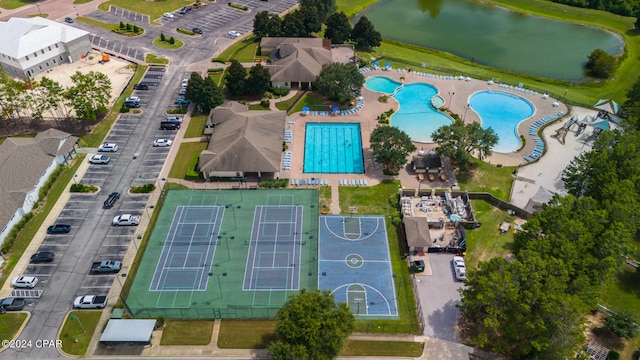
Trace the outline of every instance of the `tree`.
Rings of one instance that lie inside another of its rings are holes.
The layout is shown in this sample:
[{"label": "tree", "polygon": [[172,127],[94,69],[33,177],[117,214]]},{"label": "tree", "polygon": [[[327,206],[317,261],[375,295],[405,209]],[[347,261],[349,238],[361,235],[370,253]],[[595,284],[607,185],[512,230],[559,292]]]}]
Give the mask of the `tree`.
[{"label": "tree", "polygon": [[161,41],[164,42],[166,41],[166,36],[162,33],[161,32],[160,37]]},{"label": "tree", "polygon": [[238,61],[234,59],[229,67],[225,80],[225,84],[228,92],[234,96],[245,94],[245,82],[247,74],[245,69]]},{"label": "tree", "polygon": [[304,288],[299,294],[290,296],[288,300],[278,312],[276,317],[277,323],[275,332],[276,340],[268,345],[269,356],[275,360],[301,359],[318,360],[333,359],[337,357],[354,327],[355,320],[353,315],[346,303],[336,304],[332,294],[327,291],[308,291]]},{"label": "tree", "polygon": [[605,79],[610,77],[615,70],[616,65],[617,61],[615,57],[607,53],[601,49],[595,49],[589,56],[587,61],[586,68],[594,77]]},{"label": "tree", "polygon": [[336,12],[337,9],[336,0],[300,0],[300,9],[307,8],[315,8],[318,15],[319,21],[321,24],[325,21],[328,16]]},{"label": "tree", "polygon": [[353,40],[358,48],[368,49],[380,46],[382,38],[380,33],[376,31],[373,25],[366,16],[362,16],[358,21],[353,28],[351,32],[351,40]]},{"label": "tree", "polygon": [[324,39],[331,39],[332,44],[341,44],[346,42],[351,38],[351,34],[352,28],[348,18],[344,12],[336,13],[331,15],[326,19],[325,23],[327,27],[324,34]]},{"label": "tree", "polygon": [[282,21],[282,30],[283,36],[288,37],[304,37],[309,35],[306,31],[306,26],[304,22],[304,18],[300,10],[294,10],[294,11],[287,13],[284,17]]},{"label": "tree", "polygon": [[269,22],[270,16],[268,11],[261,11],[256,14],[254,18],[253,32],[256,37],[260,38],[268,36],[268,30],[267,26]]},{"label": "tree", "polygon": [[197,73],[192,71],[185,96],[186,98],[197,104],[199,110],[204,113],[208,114],[211,109],[216,107],[224,102],[224,95],[222,91],[209,76],[203,78]]},{"label": "tree", "polygon": [[346,102],[351,100],[360,95],[360,91],[364,83],[364,76],[358,70],[355,64],[331,63],[322,69],[314,84],[320,93],[326,96],[331,100]]},{"label": "tree", "polygon": [[433,141],[437,143],[439,153],[450,158],[462,171],[467,170],[472,161],[472,152],[476,152],[481,159],[492,154],[491,148],[498,142],[498,137],[491,128],[484,130],[477,121],[466,125],[462,120],[457,119],[450,125],[439,127],[432,135]]},{"label": "tree", "polygon": [[245,82],[246,92],[249,95],[262,95],[268,90],[270,83],[270,77],[269,70],[260,64],[255,64],[249,71],[248,77]]},{"label": "tree", "polygon": [[322,30],[322,21],[319,16],[316,8],[304,7],[299,10],[305,26],[305,30],[306,36],[311,36],[311,34],[319,32]]},{"label": "tree", "polygon": [[407,156],[417,148],[411,141],[410,137],[404,132],[395,127],[387,126],[379,126],[371,133],[370,140],[370,144],[375,161],[384,165],[386,173],[393,174],[397,174],[399,168],[407,162]]},{"label": "tree", "polygon": [[279,37],[283,36],[282,25],[282,20],[279,16],[275,14],[271,14],[268,22],[266,25],[265,36],[272,37]]},{"label": "tree", "polygon": [[639,329],[632,314],[630,312],[622,310],[616,313],[609,315],[605,318],[604,324],[606,329],[607,329],[617,336],[622,338],[629,339],[634,338],[637,334]]},{"label": "tree", "polygon": [[96,120],[97,116],[96,111],[100,108],[105,108],[109,102],[111,90],[111,83],[108,77],[102,73],[91,71],[86,74],[77,71],[70,77],[74,85],[66,90],[64,96],[75,111],[77,119],[91,121]]}]

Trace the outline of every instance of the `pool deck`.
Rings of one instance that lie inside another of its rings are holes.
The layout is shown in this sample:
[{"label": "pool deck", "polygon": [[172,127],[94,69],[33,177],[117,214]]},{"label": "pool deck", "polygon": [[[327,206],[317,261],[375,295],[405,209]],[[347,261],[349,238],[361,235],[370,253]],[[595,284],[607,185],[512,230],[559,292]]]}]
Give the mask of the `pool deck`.
[{"label": "pool deck", "polygon": [[[365,104],[358,112],[349,115],[333,116],[303,116],[301,112],[288,116],[286,128],[293,132],[293,141],[288,146],[293,155],[290,169],[281,172],[280,176],[293,179],[306,179],[313,178],[326,179],[329,185],[338,187],[340,179],[366,179],[368,185],[378,184],[381,180],[397,178],[382,175],[382,166],[373,161],[369,141],[370,135],[377,125],[377,117],[382,113],[392,108],[397,111],[398,105],[394,98],[390,97],[387,103],[381,103],[377,98],[382,94],[363,88],[362,93]],[[496,84],[490,85],[484,80],[450,80],[421,76],[413,72],[399,72],[394,69],[386,71],[380,69],[365,72],[364,77],[385,76],[400,82],[400,77],[405,77],[405,83],[424,82],[435,86],[440,96],[445,99],[445,107],[465,118],[465,122],[481,121],[477,114],[471,108],[464,114],[470,96],[479,91],[488,90],[501,91],[522,97],[531,102],[535,109],[534,115],[518,124],[518,133],[525,136],[526,145],[518,151],[509,153],[495,153],[485,160],[490,163],[510,166],[527,165],[525,157],[532,153],[536,145],[532,135],[529,135],[529,127],[538,120],[548,115],[561,111],[566,114],[569,110],[561,101],[558,106],[552,106],[557,100],[550,97],[545,99],[540,93],[536,95],[513,89],[503,88]],[[305,125],[308,122],[345,123],[361,123],[365,174],[308,174],[303,172]],[[400,179],[404,186],[412,187],[415,183],[414,175],[403,176],[406,171],[401,171]],[[426,150],[433,148],[435,144],[415,143],[418,150],[422,148]],[[336,214],[339,210],[336,204],[332,204],[332,212]]]}]

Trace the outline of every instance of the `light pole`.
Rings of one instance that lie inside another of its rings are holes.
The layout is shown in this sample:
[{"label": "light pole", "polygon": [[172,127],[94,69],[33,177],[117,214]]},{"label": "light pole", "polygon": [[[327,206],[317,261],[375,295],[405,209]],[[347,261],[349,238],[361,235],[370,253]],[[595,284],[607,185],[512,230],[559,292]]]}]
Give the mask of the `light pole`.
[{"label": "light pole", "polygon": [[566,99],[566,95],[568,91],[568,87],[567,90],[566,88],[563,96],[563,101],[564,103]]},{"label": "light pole", "polygon": [[42,15],[39,5],[40,4],[36,2],[36,5],[38,9],[40,15]]},{"label": "light pole", "polygon": [[73,7],[76,13],[76,17],[79,17],[79,13],[74,3],[73,6]]},{"label": "light pole", "polygon": [[230,255],[229,246],[228,242],[235,239],[235,236],[231,236],[227,238],[220,235],[216,237],[218,238],[216,239],[221,240],[224,238],[226,238],[225,245],[226,245],[227,255],[227,260],[226,260],[220,263],[231,261],[230,260]]},{"label": "light pole", "polygon": [[465,106],[465,110],[463,116],[463,122],[464,122],[466,118],[466,114],[469,109],[471,106],[472,105],[468,104]]},{"label": "light pole", "polygon": [[226,277],[227,276],[227,272],[224,272],[219,274],[210,272],[208,275],[210,276],[208,277],[215,276],[216,276],[218,281],[219,291],[221,296],[215,299],[219,299],[223,298],[220,276]]},{"label": "light pole", "polygon": [[359,315],[360,302],[361,304],[363,301],[363,299],[361,298],[355,298],[354,301],[355,304],[357,304],[357,310],[356,315]]},{"label": "light pole", "polygon": [[450,97],[449,106],[447,107],[451,108],[452,97],[455,95],[455,92],[448,92],[448,93]]}]

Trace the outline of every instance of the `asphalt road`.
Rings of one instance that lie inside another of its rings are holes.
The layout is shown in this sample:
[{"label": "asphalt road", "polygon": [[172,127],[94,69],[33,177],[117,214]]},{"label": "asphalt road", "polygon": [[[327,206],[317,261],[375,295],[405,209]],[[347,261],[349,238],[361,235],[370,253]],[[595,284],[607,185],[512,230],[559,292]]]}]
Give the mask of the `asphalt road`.
[{"label": "asphalt road", "polygon": [[[167,58],[172,62],[165,68],[150,68],[143,81],[149,84],[149,90],[135,91],[134,95],[141,97],[141,115],[122,115],[104,141],[117,143],[120,149],[115,153],[106,153],[112,160],[106,165],[92,165],[79,182],[100,186],[100,193],[88,195],[74,194],[66,205],[56,222],[73,225],[71,232],[63,235],[48,235],[41,246],[41,251],[55,251],[56,260],[49,264],[30,265],[24,273],[37,275],[41,282],[36,289],[44,291],[42,296],[30,305],[32,316],[18,339],[35,344],[36,340],[55,340],[65,316],[72,307],[73,300],[76,296],[88,294],[106,295],[114,281],[115,274],[89,275],[89,269],[93,261],[110,259],[121,260],[134,235],[135,227],[111,227],[111,220],[116,215],[126,213],[142,216],[150,216],[146,205],[149,195],[128,195],[129,186],[150,183],[160,184],[158,177],[170,148],[152,148],[153,140],[159,138],[173,139],[175,131],[159,130],[159,124],[167,109],[177,106],[173,104],[183,78],[189,78],[188,65],[202,61],[207,62],[218,50],[231,44],[234,40],[227,35],[231,29],[245,34],[251,30],[255,13],[262,10],[281,12],[296,4],[295,0],[272,0],[268,2],[253,0],[242,2],[252,10],[247,13],[232,9],[220,1],[182,15],[176,14],[173,19],[160,19],[165,25],[158,27],[140,23],[147,17],[117,8],[108,13],[97,11],[87,15],[102,21],[139,23],[147,30],[144,35],[125,39],[120,35],[100,29],[78,21],[72,25],[91,32],[93,45],[132,60],[142,60],[146,51]],[[7,349],[0,354],[1,359],[54,359],[63,357],[54,347],[30,347]],[[182,49],[168,50],[156,47],[150,43],[162,33],[176,37],[186,43]],[[205,33],[201,36],[190,37],[176,32],[176,27],[200,27]],[[102,209],[102,203],[113,190],[122,194],[112,209]]]}]

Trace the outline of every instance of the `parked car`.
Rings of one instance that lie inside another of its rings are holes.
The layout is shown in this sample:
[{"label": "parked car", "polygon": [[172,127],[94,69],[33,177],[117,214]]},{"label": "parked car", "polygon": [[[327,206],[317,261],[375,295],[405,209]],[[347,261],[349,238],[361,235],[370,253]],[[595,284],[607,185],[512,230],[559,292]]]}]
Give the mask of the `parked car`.
[{"label": "parked car", "polygon": [[90,274],[109,273],[116,273],[120,271],[121,267],[121,261],[113,260],[105,260],[103,261],[99,261],[93,263],[90,269]]},{"label": "parked car", "polygon": [[86,295],[80,296],[75,299],[73,307],[76,308],[90,309],[103,308],[107,306],[108,300],[107,296]]},{"label": "parked car", "polygon": [[110,158],[109,156],[101,155],[94,155],[90,157],[89,162],[89,163],[94,164],[107,164],[110,162]]},{"label": "parked car", "polygon": [[454,273],[455,276],[457,280],[462,281],[466,279],[467,278],[466,273],[466,266],[464,260],[464,258],[460,256],[454,256],[452,262]]},{"label": "parked car", "polygon": [[155,147],[166,147],[171,146],[172,142],[171,140],[167,139],[155,139],[153,145]]},{"label": "parked car", "polygon": [[183,96],[177,96],[174,103],[178,105],[187,105],[187,107],[190,103],[190,100],[187,99]]},{"label": "parked car", "polygon": [[35,277],[31,276],[18,276],[12,280],[12,286],[15,288],[33,288],[37,285],[38,281],[39,280]]},{"label": "parked car", "polygon": [[137,90],[148,90],[148,84],[143,83],[139,83],[135,85],[134,84],[134,89]]},{"label": "parked car", "polygon": [[26,300],[24,298],[14,297],[6,297],[8,298],[1,299],[0,302],[0,313],[3,313],[3,311],[19,311],[23,309],[26,304]]},{"label": "parked car", "polygon": [[66,224],[56,224],[49,226],[47,229],[47,233],[50,234],[58,234],[69,233],[71,228],[71,226]]},{"label": "parked car", "polygon": [[55,254],[52,252],[45,251],[43,252],[38,252],[32,255],[29,262],[34,263],[51,262],[55,259]]},{"label": "parked car", "polygon": [[463,257],[459,256],[454,256],[452,261],[453,261],[454,268],[455,267],[465,267],[465,262]]},{"label": "parked car", "polygon": [[140,108],[140,103],[138,102],[129,101],[125,101],[124,104],[125,107],[132,108]]},{"label": "parked car", "polygon": [[74,19],[70,17],[67,17],[64,19],[66,23],[74,23]]},{"label": "parked car", "polygon": [[174,14],[166,12],[166,13],[163,14],[164,17],[167,18],[171,19],[174,18]]},{"label": "parked car", "polygon": [[112,223],[113,226],[134,226],[138,225],[140,221],[140,217],[138,216],[134,216],[130,214],[123,214],[117,216],[113,218]]},{"label": "parked car", "polygon": [[179,91],[179,95],[185,95],[187,91],[187,88],[186,87],[182,87]]},{"label": "parked car", "polygon": [[125,102],[138,102],[138,104],[141,100],[140,97],[136,96],[130,96],[132,97],[127,97],[125,100]]},{"label": "parked car", "polygon": [[161,121],[160,129],[163,130],[175,130],[180,129],[180,123],[176,122],[171,122],[163,121],[162,123]]},{"label": "parked car", "polygon": [[195,27],[191,30],[195,33],[198,34],[203,34],[203,30],[199,28]]},{"label": "parked car", "polygon": [[228,34],[230,37],[240,37],[241,35],[241,33],[237,31],[229,31]]},{"label": "parked car", "polygon": [[112,192],[104,202],[103,204],[103,208],[107,209],[111,209],[117,200],[119,199],[120,195],[118,192]]},{"label": "parked car", "polygon": [[182,117],[174,116],[167,116],[165,119],[165,121],[181,123],[183,122],[183,118]]},{"label": "parked car", "polygon": [[455,275],[457,280],[462,281],[466,279],[467,279],[466,272],[466,268],[464,267],[457,267],[455,271]]},{"label": "parked car", "polygon": [[104,143],[100,145],[98,149],[99,152],[117,152],[118,148],[118,145],[114,143]]}]

